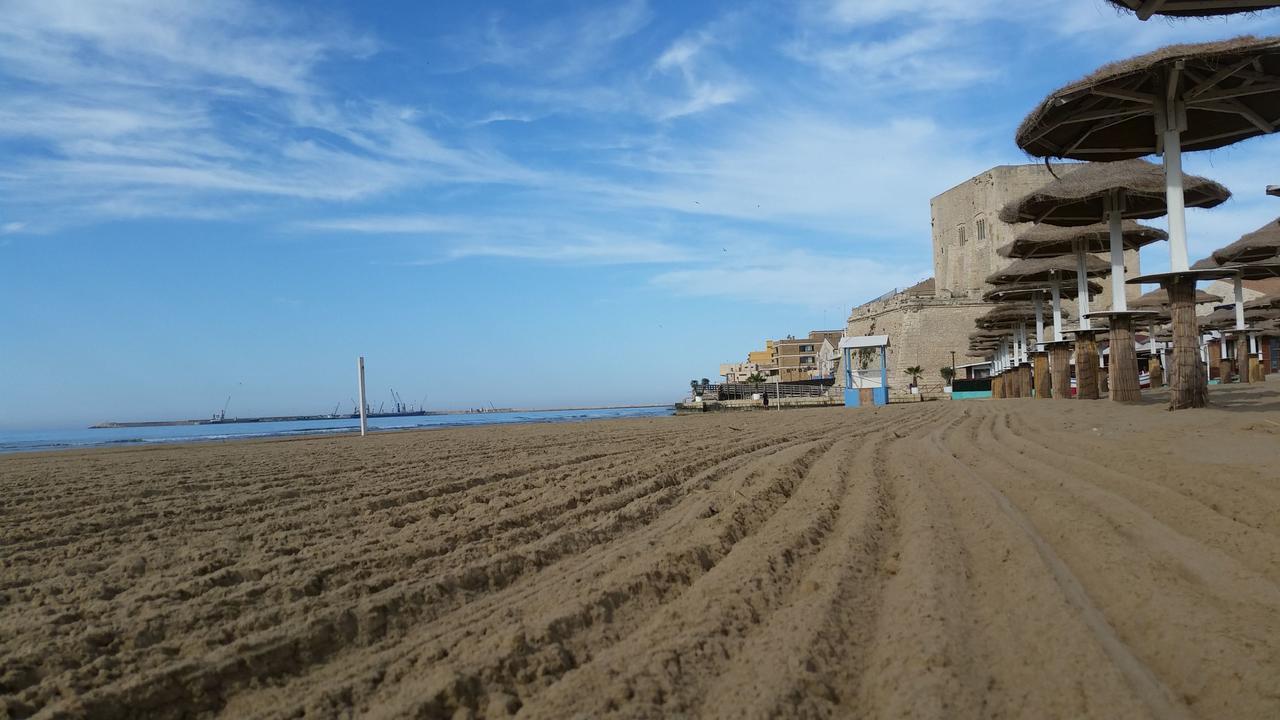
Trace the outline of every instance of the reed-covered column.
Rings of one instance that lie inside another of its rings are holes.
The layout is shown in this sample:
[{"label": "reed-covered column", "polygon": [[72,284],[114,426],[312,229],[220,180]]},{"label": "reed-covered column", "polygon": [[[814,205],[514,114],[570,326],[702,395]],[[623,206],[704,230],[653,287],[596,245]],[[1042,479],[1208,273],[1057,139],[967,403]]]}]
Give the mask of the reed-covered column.
[{"label": "reed-covered column", "polygon": [[1050,357],[1050,391],[1052,399],[1070,399],[1070,344],[1066,342],[1055,342],[1050,347],[1049,353]]},{"label": "reed-covered column", "polygon": [[1122,402],[1134,402],[1142,400],[1137,371],[1137,359],[1136,348],[1133,340],[1132,317],[1117,315],[1111,318],[1110,337],[1110,354],[1111,362],[1109,366],[1110,400]]},{"label": "reed-covered column", "polygon": [[1101,395],[1098,376],[1099,364],[1097,344],[1094,332],[1089,330],[1076,331],[1075,356],[1077,399],[1099,399]]},{"label": "reed-covered column", "polygon": [[1172,320],[1173,346],[1171,362],[1172,374],[1169,406],[1170,410],[1204,407],[1208,405],[1207,375],[1199,355],[1199,336],[1194,308],[1195,296],[1195,281],[1193,277],[1179,276],[1167,281],[1166,286],[1169,296]]},{"label": "reed-covered column", "polygon": [[1034,353],[1032,358],[1033,368],[1033,375],[1032,380],[1034,395],[1037,399],[1046,399],[1050,397],[1050,382],[1049,357],[1047,352],[1042,350]]}]

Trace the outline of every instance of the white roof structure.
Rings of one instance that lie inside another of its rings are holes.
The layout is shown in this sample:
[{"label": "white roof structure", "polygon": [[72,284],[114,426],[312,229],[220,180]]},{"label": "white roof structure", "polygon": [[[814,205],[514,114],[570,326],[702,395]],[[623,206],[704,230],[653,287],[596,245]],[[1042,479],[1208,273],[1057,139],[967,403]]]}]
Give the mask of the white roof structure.
[{"label": "white roof structure", "polygon": [[839,343],[840,349],[851,348],[875,348],[884,347],[890,345],[888,335],[864,335],[866,336],[842,337]]}]

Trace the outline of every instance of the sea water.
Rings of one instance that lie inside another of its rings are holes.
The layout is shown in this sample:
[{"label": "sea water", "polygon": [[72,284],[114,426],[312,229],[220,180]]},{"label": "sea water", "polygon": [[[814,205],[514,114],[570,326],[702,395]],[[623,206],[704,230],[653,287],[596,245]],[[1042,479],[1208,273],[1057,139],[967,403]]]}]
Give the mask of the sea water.
[{"label": "sea water", "polygon": [[[334,434],[358,431],[360,420],[352,418],[305,421],[234,423],[230,422],[213,425],[186,425],[122,428],[0,431],[0,453],[53,450],[102,446],[120,446],[183,442],[218,441],[252,438]],[[659,407],[467,413],[401,417],[372,418],[367,421],[370,429],[382,430],[544,422],[574,422],[607,419],[668,416],[674,413],[670,406]]]}]

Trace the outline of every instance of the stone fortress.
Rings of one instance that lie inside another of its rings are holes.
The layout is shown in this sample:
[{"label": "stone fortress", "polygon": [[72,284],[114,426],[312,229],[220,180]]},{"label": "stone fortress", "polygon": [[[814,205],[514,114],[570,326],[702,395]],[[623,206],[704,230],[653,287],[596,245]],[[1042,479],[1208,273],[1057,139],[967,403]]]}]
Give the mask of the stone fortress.
[{"label": "stone fortress", "polygon": [[[966,356],[969,334],[975,331],[974,320],[995,306],[982,301],[987,276],[1015,261],[999,256],[995,251],[1029,228],[1031,224],[1006,224],[997,217],[1002,206],[1055,179],[1043,164],[997,166],[957,185],[930,200],[934,276],[908,289],[892,292],[852,309],[845,331],[845,336],[883,334],[890,337],[888,356],[889,384],[895,394],[905,391],[911,380],[905,369],[917,365],[923,368],[922,385],[942,384],[940,369],[951,365],[953,351],[957,367],[975,362]],[[1090,299],[1091,308],[1110,307],[1110,283],[1101,280],[1104,292]],[[1126,277],[1140,275],[1138,252],[1130,251],[1125,254]],[[1064,322],[1064,328],[1075,328],[1075,304],[1063,301],[1072,319]],[[1052,171],[1060,176],[1073,168],[1069,165],[1055,165]],[[1137,286],[1129,286],[1128,296],[1133,299],[1140,292]],[[843,371],[836,375],[838,384],[843,384]],[[1046,303],[1046,325],[1050,322]]]}]

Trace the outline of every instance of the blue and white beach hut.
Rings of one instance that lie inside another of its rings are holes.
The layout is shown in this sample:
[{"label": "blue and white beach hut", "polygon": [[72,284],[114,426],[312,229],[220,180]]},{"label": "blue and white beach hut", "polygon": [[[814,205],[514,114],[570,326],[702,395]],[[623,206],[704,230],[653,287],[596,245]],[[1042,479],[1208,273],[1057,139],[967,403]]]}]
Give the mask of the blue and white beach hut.
[{"label": "blue and white beach hut", "polygon": [[863,405],[888,405],[889,387],[887,381],[887,349],[889,341],[888,335],[867,335],[842,338],[839,343],[844,371],[844,398],[846,407],[857,407]]}]

